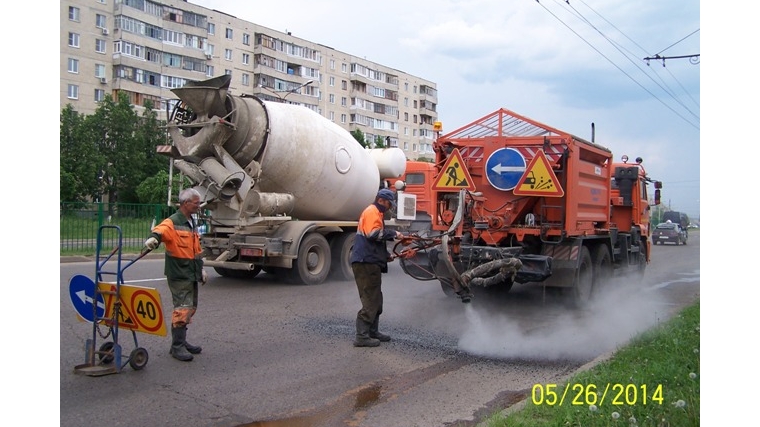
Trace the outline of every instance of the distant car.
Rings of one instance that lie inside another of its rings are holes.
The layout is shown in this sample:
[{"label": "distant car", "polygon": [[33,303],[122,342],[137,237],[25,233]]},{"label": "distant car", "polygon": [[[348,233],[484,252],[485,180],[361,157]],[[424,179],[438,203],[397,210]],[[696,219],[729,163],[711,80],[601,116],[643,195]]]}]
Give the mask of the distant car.
[{"label": "distant car", "polygon": [[686,244],[688,239],[688,235],[684,229],[677,224],[672,222],[659,223],[653,232],[653,236],[652,236],[654,244],[664,244],[667,242],[674,243],[677,245]]}]

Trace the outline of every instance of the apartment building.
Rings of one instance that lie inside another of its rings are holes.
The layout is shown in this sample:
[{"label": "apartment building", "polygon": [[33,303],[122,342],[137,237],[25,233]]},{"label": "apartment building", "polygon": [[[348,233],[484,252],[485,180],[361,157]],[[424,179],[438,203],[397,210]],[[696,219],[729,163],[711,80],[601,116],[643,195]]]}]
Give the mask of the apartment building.
[{"label": "apartment building", "polygon": [[302,105],[313,110],[350,131],[360,128],[369,142],[380,136],[388,145],[401,148],[409,159],[432,158],[433,125],[437,118],[437,88],[434,82],[295,36],[288,32],[277,31],[216,10],[208,9],[184,0],[162,1],[140,0],[62,0],[61,5],[60,107],[70,104],[80,113],[91,114],[106,94],[126,93],[139,111],[146,100],[151,100],[162,118],[177,100],[171,89],[224,74],[233,75],[229,93],[236,95],[254,95],[265,100]]}]

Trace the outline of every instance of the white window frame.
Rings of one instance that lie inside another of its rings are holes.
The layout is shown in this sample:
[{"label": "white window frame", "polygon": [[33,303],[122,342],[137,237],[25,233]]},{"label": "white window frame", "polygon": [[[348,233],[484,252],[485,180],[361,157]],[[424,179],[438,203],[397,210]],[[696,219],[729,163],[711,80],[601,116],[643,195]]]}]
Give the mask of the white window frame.
[{"label": "white window frame", "polygon": [[106,77],[106,66],[103,64],[95,64],[94,69],[95,77],[99,78],[103,78]]},{"label": "white window frame", "polygon": [[250,75],[247,73],[243,73],[242,75],[241,82],[243,86],[249,86],[250,84]]},{"label": "white window frame", "polygon": [[95,21],[96,27],[99,28],[104,29],[102,28],[107,28],[107,17],[104,15],[100,14],[96,14]]},{"label": "white window frame", "polygon": [[225,33],[225,38],[231,40],[233,39],[234,33],[232,28],[226,28]]},{"label": "white window frame", "polygon": [[242,63],[245,65],[249,65],[250,59],[250,55],[247,53],[243,53],[242,56]]},{"label": "white window frame", "polygon": [[78,85],[70,84],[68,84],[67,93],[67,98],[70,99],[79,99],[78,96],[79,89]]},{"label": "white window frame", "polygon": [[74,74],[78,74],[79,72],[79,60],[78,60],[74,58],[68,58],[68,62],[67,69],[68,72]]},{"label": "white window frame", "polygon": [[215,24],[213,23],[208,23],[207,30],[208,35],[214,35],[215,33]]},{"label": "white window frame", "polygon": [[105,90],[96,88],[94,91],[94,101],[97,102],[103,101],[105,97]]},{"label": "white window frame", "polygon": [[77,33],[69,32],[68,39],[68,46],[78,48],[80,47],[80,35]]},{"label": "white window frame", "polygon": [[80,10],[78,7],[70,6],[69,9],[69,20],[72,21],[76,22],[80,22]]},{"label": "white window frame", "polygon": [[[107,53],[107,41],[103,39],[96,39],[95,42],[95,51],[98,53],[103,53],[103,54]],[[100,51],[99,48],[103,48]]]},{"label": "white window frame", "polygon": [[233,57],[233,51],[230,49],[225,49],[225,59],[229,61],[232,61]]}]

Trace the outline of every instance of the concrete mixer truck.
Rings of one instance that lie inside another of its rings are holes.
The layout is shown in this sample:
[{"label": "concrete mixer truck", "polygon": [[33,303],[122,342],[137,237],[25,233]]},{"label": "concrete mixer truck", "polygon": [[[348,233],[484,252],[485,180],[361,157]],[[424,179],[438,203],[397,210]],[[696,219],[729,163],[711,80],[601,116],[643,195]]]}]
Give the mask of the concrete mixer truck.
[{"label": "concrete mixer truck", "polygon": [[[361,211],[373,201],[382,181],[398,178],[405,172],[406,158],[399,148],[368,150],[361,146],[349,132],[315,112],[302,106],[262,100],[253,96],[234,96],[229,93],[230,75],[225,75],[173,89],[180,101],[168,112],[168,130],[174,145],[158,149],[173,158],[173,165],[193,182],[194,187],[201,193],[207,228],[201,237],[205,265],[225,277],[252,278],[262,271],[275,274],[290,283],[320,284],[330,276],[339,280],[353,279],[349,258]],[[387,222],[389,227],[402,227],[403,223],[391,218]]]}]

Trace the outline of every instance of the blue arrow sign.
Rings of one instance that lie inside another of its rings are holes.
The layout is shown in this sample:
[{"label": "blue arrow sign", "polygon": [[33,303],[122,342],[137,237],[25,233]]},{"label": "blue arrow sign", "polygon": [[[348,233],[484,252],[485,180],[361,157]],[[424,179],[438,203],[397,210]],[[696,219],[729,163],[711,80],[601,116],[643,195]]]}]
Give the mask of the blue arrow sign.
[{"label": "blue arrow sign", "polygon": [[93,310],[93,306],[95,291],[95,283],[89,277],[82,275],[76,275],[70,280],[69,289],[70,297],[76,311],[81,317],[90,322],[94,322],[94,316],[102,317],[105,313],[105,303],[101,294],[98,294],[96,306],[96,311]]},{"label": "blue arrow sign", "polygon": [[494,188],[505,191],[515,189],[526,169],[526,161],[522,154],[518,151],[512,148],[502,148],[493,152],[488,158],[486,165],[486,177],[489,182]]}]

